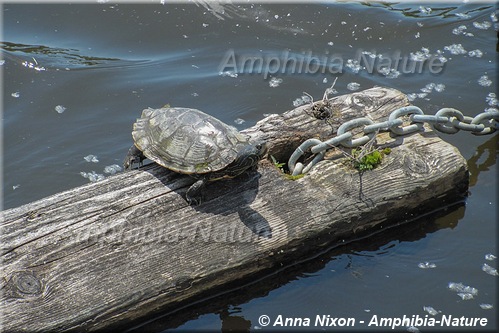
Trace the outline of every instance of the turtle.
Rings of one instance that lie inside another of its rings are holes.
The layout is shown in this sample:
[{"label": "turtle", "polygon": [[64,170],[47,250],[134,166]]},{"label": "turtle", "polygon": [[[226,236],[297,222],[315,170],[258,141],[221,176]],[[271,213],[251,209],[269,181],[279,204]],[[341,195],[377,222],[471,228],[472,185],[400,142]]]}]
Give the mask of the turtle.
[{"label": "turtle", "polygon": [[207,183],[226,178],[233,178],[242,174],[247,170],[256,168],[258,163],[266,153],[267,145],[265,141],[261,140],[250,141],[248,137],[242,134],[235,128],[228,125],[216,118],[196,109],[180,107],[171,107],[167,106],[159,109],[148,108],[143,111],[141,117],[134,123],[132,134],[134,142],[123,162],[124,170],[131,170],[135,162],[141,167],[143,159],[147,158],[166,168],[178,173],[189,175],[198,180],[186,191],[186,200],[191,205],[197,205],[201,203],[203,189]]}]

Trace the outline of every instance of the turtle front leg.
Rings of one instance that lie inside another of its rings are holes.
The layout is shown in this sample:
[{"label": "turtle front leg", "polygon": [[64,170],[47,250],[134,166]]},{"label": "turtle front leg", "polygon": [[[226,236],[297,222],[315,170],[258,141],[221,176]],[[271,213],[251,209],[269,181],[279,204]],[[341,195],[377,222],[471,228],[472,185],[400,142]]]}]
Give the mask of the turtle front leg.
[{"label": "turtle front leg", "polygon": [[206,181],[204,180],[199,180],[194,183],[194,184],[190,186],[186,193],[186,199],[190,206],[191,205],[200,205],[203,198],[202,195],[202,190],[205,186]]},{"label": "turtle front leg", "polygon": [[145,158],[145,157],[141,150],[140,150],[134,145],[132,145],[129,150],[123,162],[123,166],[125,170],[129,170],[132,169],[134,163],[138,163],[140,168],[141,165],[142,167],[142,162]]}]

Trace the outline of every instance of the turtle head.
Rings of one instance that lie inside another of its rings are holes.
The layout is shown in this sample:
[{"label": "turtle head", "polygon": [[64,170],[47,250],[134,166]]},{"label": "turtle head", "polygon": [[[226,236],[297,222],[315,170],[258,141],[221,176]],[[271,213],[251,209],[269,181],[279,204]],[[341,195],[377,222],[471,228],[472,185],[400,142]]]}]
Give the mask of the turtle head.
[{"label": "turtle head", "polygon": [[234,177],[242,173],[248,169],[255,167],[262,158],[267,153],[268,147],[265,141],[254,141],[256,142],[251,142],[245,145],[240,149],[236,158],[225,170],[229,176]]}]

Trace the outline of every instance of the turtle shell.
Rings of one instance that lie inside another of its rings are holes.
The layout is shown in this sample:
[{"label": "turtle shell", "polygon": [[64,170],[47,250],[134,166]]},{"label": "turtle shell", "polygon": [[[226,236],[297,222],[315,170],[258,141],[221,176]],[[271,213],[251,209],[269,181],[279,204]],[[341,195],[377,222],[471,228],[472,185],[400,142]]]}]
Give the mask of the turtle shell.
[{"label": "turtle shell", "polygon": [[239,151],[248,144],[248,138],[241,134],[234,128],[211,116],[196,109],[173,107],[157,109],[147,109],[143,110],[141,118],[134,123],[132,135],[136,146],[140,149],[147,158],[173,171],[186,174],[203,174],[221,170],[234,161]]}]

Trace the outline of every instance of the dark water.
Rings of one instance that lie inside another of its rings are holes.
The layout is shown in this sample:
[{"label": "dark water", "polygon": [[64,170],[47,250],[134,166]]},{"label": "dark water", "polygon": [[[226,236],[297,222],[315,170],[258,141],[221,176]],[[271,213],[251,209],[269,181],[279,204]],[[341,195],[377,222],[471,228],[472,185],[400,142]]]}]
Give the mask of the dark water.
[{"label": "dark water", "polygon": [[[293,102],[306,92],[319,99],[337,75],[336,91],[340,94],[350,93],[353,82],[362,90],[377,85],[393,87],[416,98],[412,102],[430,115],[443,107],[455,107],[470,117],[497,106],[497,60],[494,3],[385,4],[374,3],[345,3],[225,5],[209,4],[104,4],[68,5],[4,4],[2,57],[3,87],[3,209],[12,208],[88,182],[81,172],[105,176],[104,168],[121,162],[131,142],[131,125],[142,109],[166,104],[199,108],[240,129],[250,127],[268,113],[280,113],[293,108]],[[316,315],[356,318],[355,330],[372,329],[366,325],[374,315],[390,318],[415,315],[438,319],[445,315],[487,318],[488,325],[475,330],[497,329],[497,277],[483,271],[484,264],[497,269],[497,246],[497,136],[476,136],[462,132],[454,135],[442,135],[443,139],[455,145],[469,162],[472,180],[469,195],[465,201],[403,227],[342,247],[330,250],[235,292],[178,311],[146,324],[146,328],[157,330],[265,330],[257,319],[267,314],[273,323],[277,316],[312,318],[312,330]],[[342,73],[278,73],[264,79],[265,73],[223,73],[231,70],[219,68],[228,51],[240,56],[274,56],[286,53],[297,58],[342,59]],[[440,73],[373,73],[356,67],[353,61],[362,50],[365,55],[399,55],[403,58],[432,56],[446,61]],[[472,298],[448,287],[453,282],[470,287]],[[416,325],[422,331],[430,331],[431,327]],[[439,312],[434,317],[429,306]]]}]

